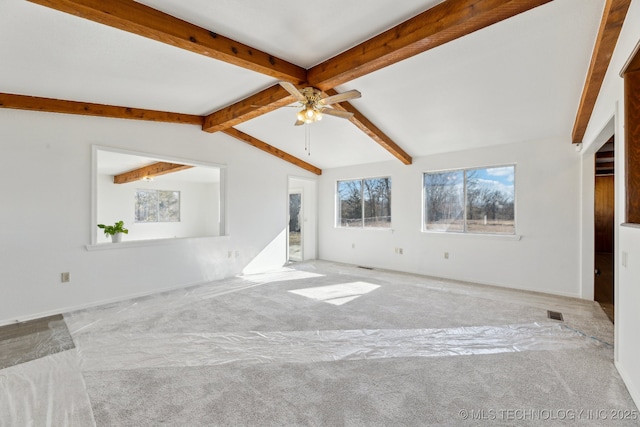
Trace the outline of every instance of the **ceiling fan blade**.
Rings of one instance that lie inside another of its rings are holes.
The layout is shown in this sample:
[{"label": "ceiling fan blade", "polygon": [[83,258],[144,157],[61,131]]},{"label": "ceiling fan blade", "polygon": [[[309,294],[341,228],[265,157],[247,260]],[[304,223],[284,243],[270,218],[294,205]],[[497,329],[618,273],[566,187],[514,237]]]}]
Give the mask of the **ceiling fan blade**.
[{"label": "ceiling fan blade", "polygon": [[297,101],[304,103],[308,102],[306,98],[292,83],[284,81],[280,81],[279,84],[288,92],[297,99]]},{"label": "ceiling fan blade", "polygon": [[294,126],[300,126],[305,124],[305,122],[300,120],[297,120],[294,124]]},{"label": "ceiling fan blade", "polygon": [[329,96],[320,100],[319,103],[324,105],[328,105],[344,101],[351,99],[360,98],[362,94],[357,90],[351,90],[346,92],[335,95]]},{"label": "ceiling fan blade", "polygon": [[353,116],[353,113],[332,108],[323,108],[320,110],[322,114],[330,115],[336,117],[342,118],[349,119]]}]

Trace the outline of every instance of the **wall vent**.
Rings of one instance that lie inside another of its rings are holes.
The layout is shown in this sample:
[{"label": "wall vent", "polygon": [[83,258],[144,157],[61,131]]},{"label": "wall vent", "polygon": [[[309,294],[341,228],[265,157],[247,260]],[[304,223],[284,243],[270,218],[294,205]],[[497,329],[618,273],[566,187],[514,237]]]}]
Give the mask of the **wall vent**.
[{"label": "wall vent", "polygon": [[547,313],[548,318],[551,319],[561,321],[564,321],[562,313],[554,311],[548,310]]}]

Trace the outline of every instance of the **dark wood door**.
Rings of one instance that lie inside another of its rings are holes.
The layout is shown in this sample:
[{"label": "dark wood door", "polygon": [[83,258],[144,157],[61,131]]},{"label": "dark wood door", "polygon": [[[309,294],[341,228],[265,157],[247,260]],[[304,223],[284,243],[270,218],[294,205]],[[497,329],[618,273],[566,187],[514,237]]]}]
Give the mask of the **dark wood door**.
[{"label": "dark wood door", "polygon": [[605,176],[596,176],[595,185],[595,300],[599,302],[613,304],[614,300],[614,262],[613,258],[614,238],[614,208],[615,204],[614,191],[614,175],[607,175]]}]

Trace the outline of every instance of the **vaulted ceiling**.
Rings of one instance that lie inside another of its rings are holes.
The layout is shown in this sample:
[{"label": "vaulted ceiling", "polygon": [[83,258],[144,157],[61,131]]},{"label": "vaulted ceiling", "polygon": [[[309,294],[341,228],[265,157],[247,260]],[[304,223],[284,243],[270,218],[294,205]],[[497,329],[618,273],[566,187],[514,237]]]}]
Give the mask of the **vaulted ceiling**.
[{"label": "vaulted ceiling", "polygon": [[[580,143],[630,0],[426,0],[406,2],[387,0],[326,0],[305,8],[292,7],[293,3],[271,0],[192,0],[188,2],[176,0],[2,0],[0,7],[0,107],[171,122],[200,127],[216,136],[221,132],[316,173],[325,168],[396,159],[408,165],[416,156],[554,137]],[[297,102],[276,83],[287,80],[301,87],[314,86],[330,94],[358,88],[363,97],[335,106],[355,114],[351,121],[333,117],[309,125],[312,154],[305,153],[305,126],[294,127]]]}]

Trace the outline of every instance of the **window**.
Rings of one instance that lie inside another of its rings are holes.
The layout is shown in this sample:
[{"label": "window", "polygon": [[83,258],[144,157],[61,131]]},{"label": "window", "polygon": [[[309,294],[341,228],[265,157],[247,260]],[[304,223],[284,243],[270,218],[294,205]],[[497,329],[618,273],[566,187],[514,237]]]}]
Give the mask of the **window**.
[{"label": "window", "polygon": [[424,173],[424,231],[438,231],[503,234],[515,234],[515,165],[507,166],[458,170],[428,173]]},{"label": "window", "polygon": [[180,191],[169,191],[146,189],[137,189],[135,196],[135,222],[180,222]]},{"label": "window", "polygon": [[338,216],[337,223],[339,227],[391,228],[391,177],[380,177],[367,179],[338,181],[337,184],[337,191],[338,205],[337,212]]}]

